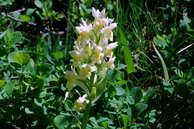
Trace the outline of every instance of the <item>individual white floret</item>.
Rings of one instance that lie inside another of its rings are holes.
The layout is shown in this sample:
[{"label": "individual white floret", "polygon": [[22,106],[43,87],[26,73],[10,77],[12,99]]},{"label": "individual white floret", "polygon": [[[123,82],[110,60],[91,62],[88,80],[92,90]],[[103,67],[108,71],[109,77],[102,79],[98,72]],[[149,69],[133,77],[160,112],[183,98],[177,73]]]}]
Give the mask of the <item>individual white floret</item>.
[{"label": "individual white floret", "polygon": [[102,18],[106,16],[105,11],[105,9],[104,9],[100,12],[101,11],[94,9],[96,8],[92,8],[92,16],[97,19],[98,18]]},{"label": "individual white floret", "polygon": [[86,33],[86,34],[90,32],[92,29],[92,24],[87,24],[82,18],[82,24],[79,25],[81,26],[77,26],[76,29],[78,33],[83,34],[81,33]]},{"label": "individual white floret", "polygon": [[111,69],[113,69],[115,67],[114,62],[116,57],[111,57],[107,63],[107,67]]}]

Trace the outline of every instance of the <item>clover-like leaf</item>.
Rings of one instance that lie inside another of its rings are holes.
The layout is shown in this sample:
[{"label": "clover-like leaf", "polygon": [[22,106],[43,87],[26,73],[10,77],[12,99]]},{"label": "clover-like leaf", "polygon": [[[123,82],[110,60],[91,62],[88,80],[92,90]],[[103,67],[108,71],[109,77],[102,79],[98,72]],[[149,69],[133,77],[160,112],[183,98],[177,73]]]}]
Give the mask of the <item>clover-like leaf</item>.
[{"label": "clover-like leaf", "polygon": [[30,58],[29,54],[22,52],[13,52],[11,53],[10,53],[8,57],[8,61],[11,63],[16,63],[22,65],[27,64]]}]

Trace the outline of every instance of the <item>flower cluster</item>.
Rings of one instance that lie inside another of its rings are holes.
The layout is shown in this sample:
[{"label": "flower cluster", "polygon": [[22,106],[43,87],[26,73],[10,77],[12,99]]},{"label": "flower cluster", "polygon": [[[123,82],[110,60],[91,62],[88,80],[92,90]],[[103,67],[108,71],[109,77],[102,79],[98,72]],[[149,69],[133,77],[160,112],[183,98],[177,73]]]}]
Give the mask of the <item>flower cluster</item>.
[{"label": "flower cluster", "polygon": [[[100,11],[93,8],[92,9],[92,14],[94,18],[94,20],[91,24],[87,22],[82,19],[82,23],[78,26],[77,25],[76,30],[78,33],[78,38],[75,42],[74,46],[74,50],[70,52],[70,53],[72,57],[72,67],[71,71],[67,71],[66,74],[67,84],[67,88],[70,90],[74,88],[76,86],[80,86],[80,87],[84,86],[83,81],[89,80],[93,80],[93,84],[99,80],[104,78],[108,69],[113,69],[114,67],[115,56],[113,56],[113,52],[112,50],[117,47],[117,42],[112,42],[113,40],[113,34],[112,30],[118,25],[115,23],[113,23],[113,19],[107,18],[105,13],[105,9],[100,12]],[[91,79],[91,75],[95,75],[95,79]],[[113,43],[108,43],[111,42]]]}]

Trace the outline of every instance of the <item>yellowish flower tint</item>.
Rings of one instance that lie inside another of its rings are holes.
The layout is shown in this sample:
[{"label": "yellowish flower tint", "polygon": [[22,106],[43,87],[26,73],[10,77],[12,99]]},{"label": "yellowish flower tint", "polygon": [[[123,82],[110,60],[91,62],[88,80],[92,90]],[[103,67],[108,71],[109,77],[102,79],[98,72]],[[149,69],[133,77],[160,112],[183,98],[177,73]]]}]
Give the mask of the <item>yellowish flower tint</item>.
[{"label": "yellowish flower tint", "polygon": [[[72,71],[69,71],[65,73],[67,81],[67,87],[70,91],[71,90],[76,86],[81,86],[78,84],[84,84],[80,82],[82,82],[90,80],[94,83],[98,82],[98,80],[102,80],[106,75],[107,70],[109,69],[113,69],[115,65],[114,66],[115,57],[113,54],[113,49],[117,47],[118,46],[117,42],[112,42],[113,40],[113,29],[115,29],[117,25],[116,23],[113,23],[113,19],[106,17],[106,14],[105,9],[101,11],[92,8],[92,16],[94,17],[94,21],[90,23],[89,22],[82,19],[81,24],[75,28],[78,34],[78,38],[75,42],[74,45],[74,50],[70,52],[70,53],[72,57]],[[76,102],[78,106],[79,104],[83,102],[79,101],[80,97]],[[92,79],[91,76],[96,78]]]}]

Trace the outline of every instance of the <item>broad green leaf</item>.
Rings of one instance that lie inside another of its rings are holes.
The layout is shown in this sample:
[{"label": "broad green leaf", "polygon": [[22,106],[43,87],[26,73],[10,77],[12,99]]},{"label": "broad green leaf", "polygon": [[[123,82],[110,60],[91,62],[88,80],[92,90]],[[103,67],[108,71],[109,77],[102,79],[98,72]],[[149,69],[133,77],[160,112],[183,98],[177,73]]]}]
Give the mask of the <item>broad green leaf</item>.
[{"label": "broad green leaf", "polygon": [[22,65],[26,64],[26,62],[27,64],[30,58],[29,54],[22,52],[13,52],[11,53],[10,53],[8,57],[8,61],[11,63],[16,63]]},{"label": "broad green leaf", "polygon": [[136,69],[135,69],[133,61],[132,56],[131,50],[127,47],[125,45],[124,50],[124,52],[125,62],[127,66],[127,72],[129,73],[136,72]]},{"label": "broad green leaf", "polygon": [[35,0],[34,3],[38,8],[42,8],[43,6],[42,2],[39,0]]},{"label": "broad green leaf", "polygon": [[64,129],[65,128],[65,124],[68,122],[66,122],[67,120],[65,116],[66,115],[59,115],[54,118],[54,122],[55,126],[59,129]]}]

